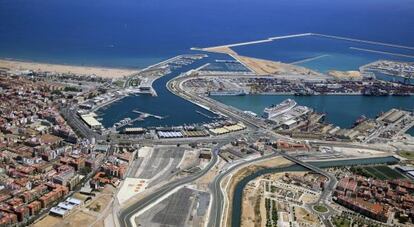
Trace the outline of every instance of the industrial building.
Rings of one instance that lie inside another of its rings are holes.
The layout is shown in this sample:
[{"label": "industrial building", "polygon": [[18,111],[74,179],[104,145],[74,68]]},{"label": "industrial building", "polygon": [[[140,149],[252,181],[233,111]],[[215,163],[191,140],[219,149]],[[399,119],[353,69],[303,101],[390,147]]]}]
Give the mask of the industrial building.
[{"label": "industrial building", "polygon": [[91,128],[94,129],[100,129],[102,128],[102,124],[100,122],[96,120],[96,114],[92,113],[88,113],[90,114],[85,114],[80,116],[83,121]]}]

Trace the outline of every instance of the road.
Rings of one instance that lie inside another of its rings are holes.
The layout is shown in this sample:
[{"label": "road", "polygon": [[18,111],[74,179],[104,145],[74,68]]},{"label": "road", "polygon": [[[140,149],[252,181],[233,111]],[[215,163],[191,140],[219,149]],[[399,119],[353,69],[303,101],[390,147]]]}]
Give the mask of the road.
[{"label": "road", "polygon": [[66,106],[63,106],[59,108],[60,112],[67,122],[71,127],[71,128],[75,129],[80,136],[84,138],[88,138],[90,140],[91,138],[95,138],[97,140],[103,140],[104,136],[96,132],[87,126],[86,125],[78,116],[76,112],[76,110]]},{"label": "road", "polygon": [[243,122],[247,126],[249,130],[258,131],[262,132],[264,135],[266,134],[273,138],[278,139],[283,139],[287,141],[292,141],[292,138],[274,132],[273,129],[274,126],[267,124],[264,119],[250,115],[234,107],[226,105],[208,97],[203,96],[199,95],[186,91],[183,87],[183,83],[186,81],[198,76],[192,76],[187,73],[176,77],[167,82],[167,87],[170,92],[187,100],[196,104],[207,108],[211,111],[220,113],[236,121]]},{"label": "road", "polygon": [[208,165],[202,170],[194,174],[184,178],[168,183],[160,188],[157,189],[153,192],[147,196],[131,206],[121,211],[121,214],[119,215],[120,223],[122,227],[129,227],[133,226],[130,220],[132,216],[140,210],[144,209],[146,207],[177,187],[187,184],[196,180],[201,177],[205,174],[217,163],[218,159],[218,149],[225,143],[220,143],[212,149],[211,154],[212,152],[212,158]]},{"label": "road", "polygon": [[[276,152],[272,154],[244,162],[239,163],[222,172],[217,176],[215,178],[210,186],[211,193],[213,198],[212,203],[210,210],[211,211],[208,224],[209,227],[219,227],[221,226],[223,210],[224,206],[224,197],[222,189],[220,185],[222,180],[228,175],[236,169],[244,165],[250,164],[254,162],[260,161],[278,156],[281,156],[312,171],[316,172],[327,177],[328,179],[328,183],[325,188],[317,202],[317,203],[323,203],[330,211],[326,213],[321,215],[321,220],[324,222],[325,226],[332,226],[330,222],[327,217],[332,214],[332,208],[327,204],[327,200],[330,194],[335,187],[337,181],[335,177],[319,168],[314,166],[310,164],[297,159],[285,153]],[[314,205],[312,203],[311,207]]]},{"label": "road", "polygon": [[306,162],[304,162],[292,156],[285,153],[281,153],[282,156],[287,159],[308,169],[314,172],[322,175],[328,178],[328,184],[326,184],[325,188],[322,193],[318,201],[318,202],[325,201],[328,196],[329,196],[330,192],[334,189],[337,182],[336,177],[317,167]]},{"label": "road", "polygon": [[194,77],[190,76],[178,76],[168,81],[167,86],[168,90],[174,94],[183,98],[189,101],[209,108],[213,111],[218,112],[238,121],[243,122],[247,126],[254,129],[267,128],[263,126],[264,122],[247,114],[244,113],[237,109],[223,104],[207,98],[192,94],[188,92],[182,88],[182,83],[187,80]]},{"label": "road", "polygon": [[[218,144],[212,151],[212,158],[208,165],[203,170],[181,179],[170,182],[154,191],[136,203],[122,210],[119,216],[120,226],[134,226],[130,219],[136,213],[159,199],[176,188],[194,181],[206,174],[218,161],[218,148],[241,135],[237,133],[223,136],[191,139],[187,138],[162,140],[131,138],[112,138],[111,142],[116,144],[123,143],[138,143],[142,145],[156,145],[154,144],[166,145],[186,143],[208,143],[217,142]],[[326,219],[332,210],[327,201],[329,196],[336,184],[336,178],[318,168],[286,154],[275,152],[273,154],[235,164],[228,169],[219,173],[214,179],[211,185],[209,186],[213,197],[208,225],[217,227],[221,226],[224,203],[224,197],[222,189],[220,185],[222,180],[235,169],[243,165],[280,155],[315,172],[322,174],[328,178],[328,182],[317,203],[322,203],[330,210],[325,214],[319,214],[326,226],[331,226],[330,222]],[[174,94],[194,103],[209,108],[213,111],[221,113],[237,121],[243,122],[250,130],[270,137],[275,140],[280,139],[291,140],[291,138],[274,133],[269,125],[262,119],[251,116],[233,107],[228,106],[206,97],[201,96],[188,92],[182,88],[182,83],[193,76],[180,76],[172,79],[166,85],[169,90]],[[79,134],[86,138],[95,138],[99,140],[107,138],[99,134],[88,127],[84,123],[77,115],[76,110],[68,107],[62,107],[61,112],[72,128],[76,128]],[[333,145],[347,145],[353,147],[362,147],[358,145],[350,145],[346,143],[318,141],[315,140],[311,143],[325,143]]]},{"label": "road", "polygon": [[240,138],[243,133],[246,133],[243,131],[239,131],[241,132],[237,132],[225,135],[205,137],[183,138],[160,139],[152,139],[138,138],[134,138],[130,136],[125,136],[125,137],[121,135],[120,138],[113,138],[110,140],[114,143],[127,144],[131,144],[150,145],[148,146],[157,145],[171,145],[184,144],[199,143],[197,144],[204,143],[214,143],[229,142],[234,139],[239,138]]},{"label": "road", "polygon": [[261,157],[244,162],[241,162],[237,164],[232,166],[228,169],[222,172],[217,176],[214,178],[213,183],[209,185],[212,195],[213,199],[212,200],[212,204],[210,210],[210,215],[208,225],[210,227],[217,227],[221,226],[222,217],[224,205],[223,203],[224,201],[224,197],[222,189],[220,185],[221,185],[221,181],[229,174],[236,169],[244,165],[250,164],[254,162],[260,161],[278,156],[281,155],[278,153],[273,153],[273,154]]},{"label": "road", "polygon": [[328,210],[328,212],[322,213],[318,213],[318,214],[321,218],[321,219],[325,226],[329,226],[327,227],[333,226],[329,219],[330,216],[335,212],[328,202],[328,199],[330,195],[335,188],[337,181],[336,177],[317,167],[308,163],[302,161],[296,158],[285,153],[280,154],[285,158],[310,170],[314,172],[322,175],[328,178],[328,181],[323,190],[318,200],[314,203],[308,205],[308,209],[313,209],[313,206],[319,204],[323,204]]}]

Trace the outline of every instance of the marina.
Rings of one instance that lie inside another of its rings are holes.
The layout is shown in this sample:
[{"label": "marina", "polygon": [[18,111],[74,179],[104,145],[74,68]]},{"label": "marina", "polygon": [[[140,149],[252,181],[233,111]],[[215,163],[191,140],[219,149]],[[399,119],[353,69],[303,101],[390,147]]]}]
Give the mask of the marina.
[{"label": "marina", "polygon": [[103,127],[111,127],[112,125],[120,120],[128,117],[132,119],[136,113],[132,111],[139,109],[140,112],[146,113],[150,113],[154,116],[159,116],[157,117],[150,117],[143,120],[137,120],[131,123],[130,127],[142,127],[177,126],[187,124],[201,124],[210,122],[216,118],[216,115],[206,109],[174,95],[166,87],[166,83],[171,79],[184,73],[213,61],[217,58],[231,60],[231,58],[217,54],[209,54],[209,57],[195,60],[191,63],[186,62],[179,67],[173,67],[169,73],[155,80],[153,84],[153,88],[157,93],[156,97],[146,95],[132,96],[128,96],[118,101],[100,109],[97,113],[102,120]]}]

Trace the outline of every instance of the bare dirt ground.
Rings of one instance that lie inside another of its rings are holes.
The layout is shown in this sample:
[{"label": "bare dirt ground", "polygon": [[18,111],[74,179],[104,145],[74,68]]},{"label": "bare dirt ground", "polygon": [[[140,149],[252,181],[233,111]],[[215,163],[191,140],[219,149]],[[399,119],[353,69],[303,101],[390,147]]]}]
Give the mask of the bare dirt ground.
[{"label": "bare dirt ground", "polygon": [[73,227],[88,226],[94,224],[93,226],[103,226],[103,220],[97,220],[105,217],[104,216],[103,213],[110,204],[115,188],[107,184],[103,191],[90,201],[84,205],[80,207],[76,208],[69,214],[63,218],[48,215],[34,224],[32,225],[35,227],[42,227],[46,226],[51,227]]},{"label": "bare dirt ground", "polygon": [[70,214],[64,218],[57,217],[49,215],[34,224],[33,223],[33,227],[46,227],[44,226],[51,227],[72,227],[87,226],[92,223],[95,219],[95,217],[85,212],[80,210],[81,211],[76,211]]},{"label": "bare dirt ground", "polygon": [[198,190],[208,190],[208,186],[213,180],[216,175],[218,175],[220,170],[221,170],[225,163],[226,162],[221,159],[219,159],[217,164],[209,171],[203,176],[196,181],[195,184]]},{"label": "bare dirt ground", "polygon": [[362,77],[360,72],[358,71],[330,71],[329,70],[328,75],[333,77],[337,79],[360,79]]},{"label": "bare dirt ground", "polygon": [[205,51],[232,55],[235,59],[239,61],[246,66],[259,75],[270,75],[289,74],[311,76],[321,76],[321,74],[312,70],[310,70],[304,67],[274,61],[255,58],[245,56],[241,56],[231,48],[224,46],[218,47],[206,48],[202,49]]},{"label": "bare dirt ground", "polygon": [[264,202],[261,201],[265,199],[262,199],[263,195],[263,187],[256,187],[255,185],[259,183],[259,181],[258,180],[254,180],[245,188],[243,198],[243,204],[242,215],[241,226],[246,226],[246,227],[250,226],[259,227],[262,225],[262,217],[261,208],[262,202],[263,204],[263,209],[264,207]]},{"label": "bare dirt ground", "polygon": [[[275,157],[275,158],[252,164],[246,167],[246,166],[242,167],[234,172],[231,177],[223,181],[223,185],[228,185],[228,188],[226,190],[227,198],[229,198],[229,203],[225,206],[228,206],[227,212],[226,216],[229,217],[230,213],[231,215],[232,200],[235,187],[239,181],[248,175],[259,170],[260,169],[268,167],[279,167],[288,166],[292,164],[290,161],[285,159],[281,157]],[[227,221],[226,226],[231,226],[231,219],[227,217]]]},{"label": "bare dirt ground", "polygon": [[295,215],[297,219],[297,222],[302,224],[305,225],[316,226],[320,224],[317,216],[309,212],[305,209],[297,206],[295,209]]}]

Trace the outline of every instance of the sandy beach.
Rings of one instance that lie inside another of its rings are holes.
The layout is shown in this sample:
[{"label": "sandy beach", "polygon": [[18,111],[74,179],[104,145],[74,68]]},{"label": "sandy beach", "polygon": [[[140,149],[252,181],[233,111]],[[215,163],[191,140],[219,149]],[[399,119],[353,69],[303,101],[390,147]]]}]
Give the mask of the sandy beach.
[{"label": "sandy beach", "polygon": [[52,64],[32,62],[19,61],[11,60],[0,60],[0,68],[6,68],[12,71],[17,70],[30,70],[38,72],[44,72],[67,73],[71,73],[81,75],[93,75],[104,78],[118,78],[130,75],[138,71],[130,69],[107,68],[101,67],[79,66],[66,65]]}]

